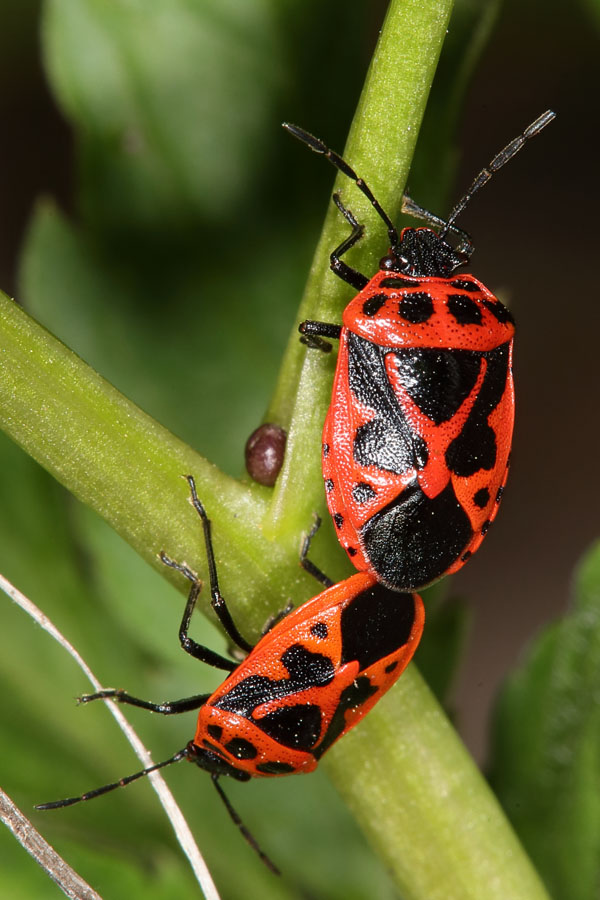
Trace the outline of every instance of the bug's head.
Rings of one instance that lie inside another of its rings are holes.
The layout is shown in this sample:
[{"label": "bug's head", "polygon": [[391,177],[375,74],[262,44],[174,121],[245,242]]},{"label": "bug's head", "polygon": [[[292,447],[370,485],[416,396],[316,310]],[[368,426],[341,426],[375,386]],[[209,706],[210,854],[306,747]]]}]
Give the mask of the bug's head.
[{"label": "bug's head", "polygon": [[[250,773],[237,768],[221,756],[216,745],[213,750],[208,746],[202,747],[198,746],[194,741],[190,741],[186,748],[186,756],[189,761],[194,763],[214,776],[229,776],[241,781],[248,781],[251,777]],[[204,743],[208,744],[208,740]]]},{"label": "bug's head", "polygon": [[469,256],[459,248],[454,248],[434,231],[426,227],[406,227],[401,231],[397,245],[391,247],[387,255],[380,260],[380,270],[394,272],[417,277],[448,277],[459,267],[468,261]]}]

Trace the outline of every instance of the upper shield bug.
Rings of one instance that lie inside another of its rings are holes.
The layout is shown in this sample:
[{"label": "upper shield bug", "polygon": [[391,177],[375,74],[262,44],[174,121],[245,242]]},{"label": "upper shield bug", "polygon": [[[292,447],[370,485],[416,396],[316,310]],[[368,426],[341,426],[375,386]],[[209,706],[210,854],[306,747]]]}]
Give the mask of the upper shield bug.
[{"label": "upper shield bug", "polygon": [[181,647],[193,657],[230,673],[215,692],[159,703],[141,700],[122,690],[109,689],[80,698],[84,702],[107,698],[166,715],[199,710],[195,736],[187,745],[167,760],[79,796],[40,805],[38,809],[55,809],[93,798],[138,779],[155,770],[186,758],[209,773],[231,816],[253,848],[273,871],[278,871],[241,822],[219,783],[220,776],[230,776],[240,781],[314,771],[323,753],[360,721],[403,672],[418,646],[424,623],[424,607],[418,594],[391,592],[368,573],[358,573],[335,586],[306,556],[317,524],[304,541],[300,563],[327,588],[294,611],[279,616],[254,647],[244,640],[235,626],[219,588],[209,519],[197,495],[193,477],[188,476],[192,502],[202,521],[207,556],[212,606],[225,630],[233,642],[249,655],[239,664],[195,642],[188,634],[191,617],[202,585],[190,568],[161,553],[162,561],[192,581],[179,632]]},{"label": "upper shield bug", "polygon": [[554,112],[548,110],[496,155],[478,175],[445,221],[404,197],[403,210],[437,227],[403,228],[400,234],[369,188],[348,163],[313,136],[294,125],[284,124],[286,129],[354,181],[387,226],[390,248],[380,262],[379,271],[369,279],[340,258],[363,237],[364,228],[336,194],[333,199],[353,231],[330,255],[331,270],[358,291],[343,312],[341,325],[306,320],[299,326],[305,343],[327,351],[331,347],[323,338],[339,338],[340,344],[331,404],[324,424],[322,458],[327,501],[340,541],[357,569],[371,573],[392,589],[411,592],[459,569],[478,548],[495,516],[505,486],[514,419],[514,396],[511,364],[514,326],[510,312],[474,275],[455,272],[469,262],[474,247],[468,235],[454,224],[474,194],[533,137],[555,118]]}]

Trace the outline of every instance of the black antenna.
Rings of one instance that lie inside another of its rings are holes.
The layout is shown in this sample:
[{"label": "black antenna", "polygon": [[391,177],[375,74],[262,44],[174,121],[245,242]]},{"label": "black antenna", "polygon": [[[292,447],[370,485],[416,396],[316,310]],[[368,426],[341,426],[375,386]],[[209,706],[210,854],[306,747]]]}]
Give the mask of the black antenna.
[{"label": "black antenna", "polygon": [[[185,476],[189,485],[191,496],[191,503],[200,517],[202,523],[209,573],[211,596],[211,604],[220,621],[230,638],[243,650],[248,653],[253,649],[253,645],[248,642],[242,637],[233,620],[220,591],[211,533],[211,524],[203,505],[197,495],[195,481],[192,475]],[[171,561],[166,564],[171,565]]]},{"label": "black antenna", "polygon": [[482,187],[491,179],[492,175],[500,169],[520,151],[528,140],[541,132],[557,115],[551,110],[547,110],[528,126],[525,130],[502,149],[476,177],[467,191],[454,207],[449,216],[439,237],[444,239],[449,230],[454,230],[453,223],[463,211],[474,195]]},{"label": "black antenna", "polygon": [[85,793],[79,796],[37,805],[33,808],[37,810],[48,810],[61,808],[71,806],[82,801],[86,801],[126,785],[157,770],[188,757],[188,749],[186,747],[167,760],[151,766],[129,776],[127,776],[114,783],[105,785]]},{"label": "black antenna", "polygon": [[319,139],[299,127],[289,123],[283,123],[283,127],[291,134],[304,143],[315,152],[322,155],[341,172],[355,182],[357,186],[370,202],[387,227],[391,248],[397,248],[399,240],[397,229],[387,214],[383,209],[364,180],[358,176],[354,169],[340,156],[329,148]]},{"label": "black antenna", "polygon": [[[78,796],[37,805],[33,808],[43,811],[62,808],[95,798],[119,788],[124,787],[134,781],[146,776],[155,771],[189,757],[188,746],[167,760],[160,762],[131,775],[125,777],[114,783],[104,785]],[[256,840],[243,823],[241,819],[218,782],[218,776],[211,773],[211,779],[232,820],[250,846],[270,870],[277,875],[281,875],[280,871],[273,862],[260,847]]]}]

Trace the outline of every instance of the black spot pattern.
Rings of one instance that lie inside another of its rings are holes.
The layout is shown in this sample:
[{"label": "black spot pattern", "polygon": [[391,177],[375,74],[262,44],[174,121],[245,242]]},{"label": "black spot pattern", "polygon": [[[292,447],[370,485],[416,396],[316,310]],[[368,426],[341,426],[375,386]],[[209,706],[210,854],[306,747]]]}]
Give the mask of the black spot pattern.
[{"label": "black spot pattern", "polygon": [[481,488],[475,493],[473,497],[473,501],[477,507],[483,509],[489,503],[490,497],[489,490],[486,488]]},{"label": "black spot pattern", "polygon": [[486,520],[483,525],[481,529],[481,535],[484,536],[486,535],[491,525],[492,524],[490,520]]},{"label": "black spot pattern", "polygon": [[425,322],[433,315],[434,309],[433,300],[429,294],[417,291],[404,295],[400,301],[398,309],[399,315],[407,321],[413,324],[417,324]]},{"label": "black spot pattern", "polygon": [[299,704],[292,706],[281,707],[256,721],[261,730],[282,745],[293,749],[309,751],[319,739],[321,730],[322,714],[319,706],[312,704]]},{"label": "black spot pattern", "polygon": [[394,661],[387,665],[384,670],[386,674],[390,674],[396,669],[398,665],[398,661]]},{"label": "black spot pattern", "polygon": [[267,775],[280,775],[289,774],[295,772],[295,768],[291,764],[277,761],[270,761],[272,762],[261,763],[256,766],[256,771],[260,772]]},{"label": "black spot pattern", "polygon": [[379,284],[380,289],[381,288],[399,289],[403,287],[416,287],[421,283],[416,280],[411,280],[398,276],[391,276],[383,279]]},{"label": "black spot pattern", "polygon": [[312,625],[310,629],[311,634],[321,639],[326,639],[328,636],[328,628],[325,622],[319,622]]},{"label": "black spot pattern", "polygon": [[311,652],[300,644],[294,644],[282,654],[281,661],[289,674],[289,678],[274,679],[261,675],[251,675],[244,679],[215,701],[213,705],[218,708],[235,713],[250,719],[255,708],[265,702],[288,696],[315,686],[322,686],[328,684],[333,680],[335,673],[334,665],[329,657]]},{"label": "black spot pattern", "polygon": [[458,324],[465,325],[473,324],[480,325],[482,320],[482,313],[476,301],[471,297],[465,294],[452,294],[448,296],[447,304],[449,312],[454,318]]},{"label": "black spot pattern", "polygon": [[376,418],[358,428],[353,445],[353,455],[356,462],[363,466],[375,466],[379,469],[397,474],[402,474],[414,467],[423,468],[427,461],[427,447],[425,441],[418,435],[412,433],[405,422],[402,430],[404,434],[393,428],[390,422],[382,418]]},{"label": "black spot pattern", "polygon": [[223,730],[221,726],[213,724],[209,724],[207,727],[207,731],[210,736],[216,740],[220,740],[222,736],[222,732]]},{"label": "black spot pattern", "polygon": [[357,549],[353,547],[350,546],[345,549],[348,555],[348,556],[353,557],[357,554]]},{"label": "black spot pattern", "polygon": [[382,293],[378,294],[375,294],[366,299],[363,305],[362,310],[365,315],[370,317],[376,315],[377,313],[386,302],[388,298],[386,294]]},{"label": "black spot pattern", "polygon": [[234,738],[224,745],[225,749],[234,757],[241,760],[254,759],[257,755],[257,749],[252,743],[242,738]]},{"label": "black spot pattern", "polygon": [[470,351],[422,349],[417,347],[395,351],[394,360],[403,387],[421,411],[437,425],[450,420],[474,387],[482,365],[480,353]]},{"label": "black spot pattern", "polygon": [[248,781],[251,777],[250,773],[238,768],[228,761],[223,757],[221,748],[215,747],[207,741],[203,741],[203,747],[191,742],[188,745],[188,759],[204,770],[216,775],[228,776],[240,781]]},{"label": "black spot pattern", "polygon": [[472,551],[466,551],[461,557],[461,562],[466,562],[472,555]]},{"label": "black spot pattern", "polygon": [[480,288],[478,284],[466,279],[454,279],[450,282],[450,286],[459,290],[471,292],[480,292]]},{"label": "black spot pattern", "polygon": [[482,301],[487,308],[496,318],[501,324],[514,323],[514,318],[508,309],[501,302],[497,300],[494,302],[486,298]]},{"label": "black spot pattern", "polygon": [[352,496],[355,502],[359,504],[363,504],[376,497],[377,493],[373,487],[369,484],[364,482],[358,482],[352,489]]},{"label": "black spot pattern", "polygon": [[374,418],[357,429],[353,445],[353,455],[356,462],[363,466],[373,465],[382,470],[401,474],[413,468],[422,468],[427,462],[427,449],[425,441],[413,432],[403,414],[385,371],[385,360],[386,350],[349,332],[348,339],[349,362],[348,373],[350,389],[359,403],[373,411]]},{"label": "black spot pattern", "polygon": [[329,478],[325,480],[324,484],[326,492],[329,493],[334,489],[334,484],[333,480]]},{"label": "black spot pattern", "polygon": [[347,710],[361,706],[377,692],[378,688],[372,685],[367,677],[363,676],[358,678],[342,692],[339,703],[323,738],[318,747],[313,750],[313,754],[318,760],[327,751],[343,732],[346,726],[345,714]]},{"label": "black spot pattern", "polygon": [[372,587],[358,594],[343,611],[341,617],[342,653],[341,664],[355,660],[359,662],[359,671],[363,671],[375,662],[389,655],[405,644],[410,636],[414,621],[415,610],[413,595],[390,590],[378,583]]},{"label": "black spot pattern", "polygon": [[496,504],[500,503],[505,489],[504,486],[500,486],[498,489],[495,500]]},{"label": "black spot pattern", "polygon": [[469,518],[456,497],[451,481],[442,492],[432,499],[427,498],[415,480],[399,497],[368,520],[361,531],[366,554],[378,575],[384,582],[397,590],[415,590],[437,580],[454,563],[473,536]]},{"label": "black spot pattern", "polygon": [[322,454],[324,458],[327,458],[329,454],[330,450],[329,444],[325,442],[322,446]]},{"label": "black spot pattern", "polygon": [[333,518],[333,520],[337,529],[341,529],[343,526],[344,522],[344,518],[342,514],[340,513],[334,513]]},{"label": "black spot pattern", "polygon": [[487,361],[487,369],[482,385],[469,416],[461,432],[450,444],[446,453],[446,463],[451,471],[461,477],[468,477],[480,470],[492,470],[496,460],[496,442],[495,433],[488,423],[488,418],[501,400],[505,390],[508,372],[508,360],[509,344],[507,343],[482,355]]}]

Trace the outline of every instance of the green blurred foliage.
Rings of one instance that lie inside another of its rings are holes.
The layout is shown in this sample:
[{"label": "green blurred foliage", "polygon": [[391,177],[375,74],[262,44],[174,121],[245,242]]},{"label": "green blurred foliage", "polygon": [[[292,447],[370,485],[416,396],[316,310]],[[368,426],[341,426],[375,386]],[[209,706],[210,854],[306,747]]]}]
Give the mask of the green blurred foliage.
[{"label": "green blurred foliage", "polygon": [[[79,181],[72,219],[47,200],[37,204],[21,259],[19,298],[33,315],[138,404],[232,475],[242,474],[244,439],[262,419],[303,284],[331,181],[330,169],[294,153],[278,123],[289,118],[342,147],[385,8],[381,5],[254,0],[159,0],[151,6],[141,0],[50,0],[43,6],[42,47],[51,90],[74,131]],[[0,570],[39,605],[76,645],[102,680],[155,700],[212,689],[220,678],[181,653],[176,639],[182,599],[93,514],[82,507],[6,439],[0,436]],[[597,872],[597,732],[591,619],[591,563],[581,587],[581,608],[542,641],[529,666],[508,690],[501,711],[494,779],[518,828],[551,884],[576,884],[567,856],[584,843],[588,886]],[[236,833],[204,774],[179,765],[167,774],[225,898],[394,898],[392,884],[323,775],[231,787],[229,791],[245,822],[285,873],[282,880],[272,878]],[[6,600],[0,604],[4,644],[0,665],[3,727],[0,736],[3,787],[27,813],[33,804],[94,787],[138,768],[107,712],[102,707],[77,708],[72,699],[88,687],[64,652]],[[147,784],[140,784],[91,804],[35,817],[35,824],[106,898],[197,896],[197,889]],[[455,158],[451,146],[464,88],[498,4],[465,2],[458,11],[423,130],[410,185],[414,198],[436,210],[443,206]],[[464,636],[463,612],[436,596],[419,660],[440,696],[445,696]],[[2,887],[7,897],[58,897],[58,893],[6,832],[1,830]],[[133,710],[130,716],[158,760],[185,745],[193,730],[193,715],[167,721]],[[224,638],[198,616],[193,636],[222,651]],[[561,653],[566,682],[558,685],[550,677]],[[565,730],[548,744],[540,737],[562,720]],[[560,812],[568,821],[568,839],[560,849]],[[13,2],[0,15],[17,22],[19,11]],[[591,899],[593,893],[556,895]]]},{"label": "green blurred foliage", "polygon": [[596,545],[586,556],[577,571],[571,608],[562,620],[547,628],[535,641],[524,660],[509,680],[500,698],[494,729],[494,752],[491,776],[492,784],[555,900],[592,900],[600,892],[600,545]]}]

